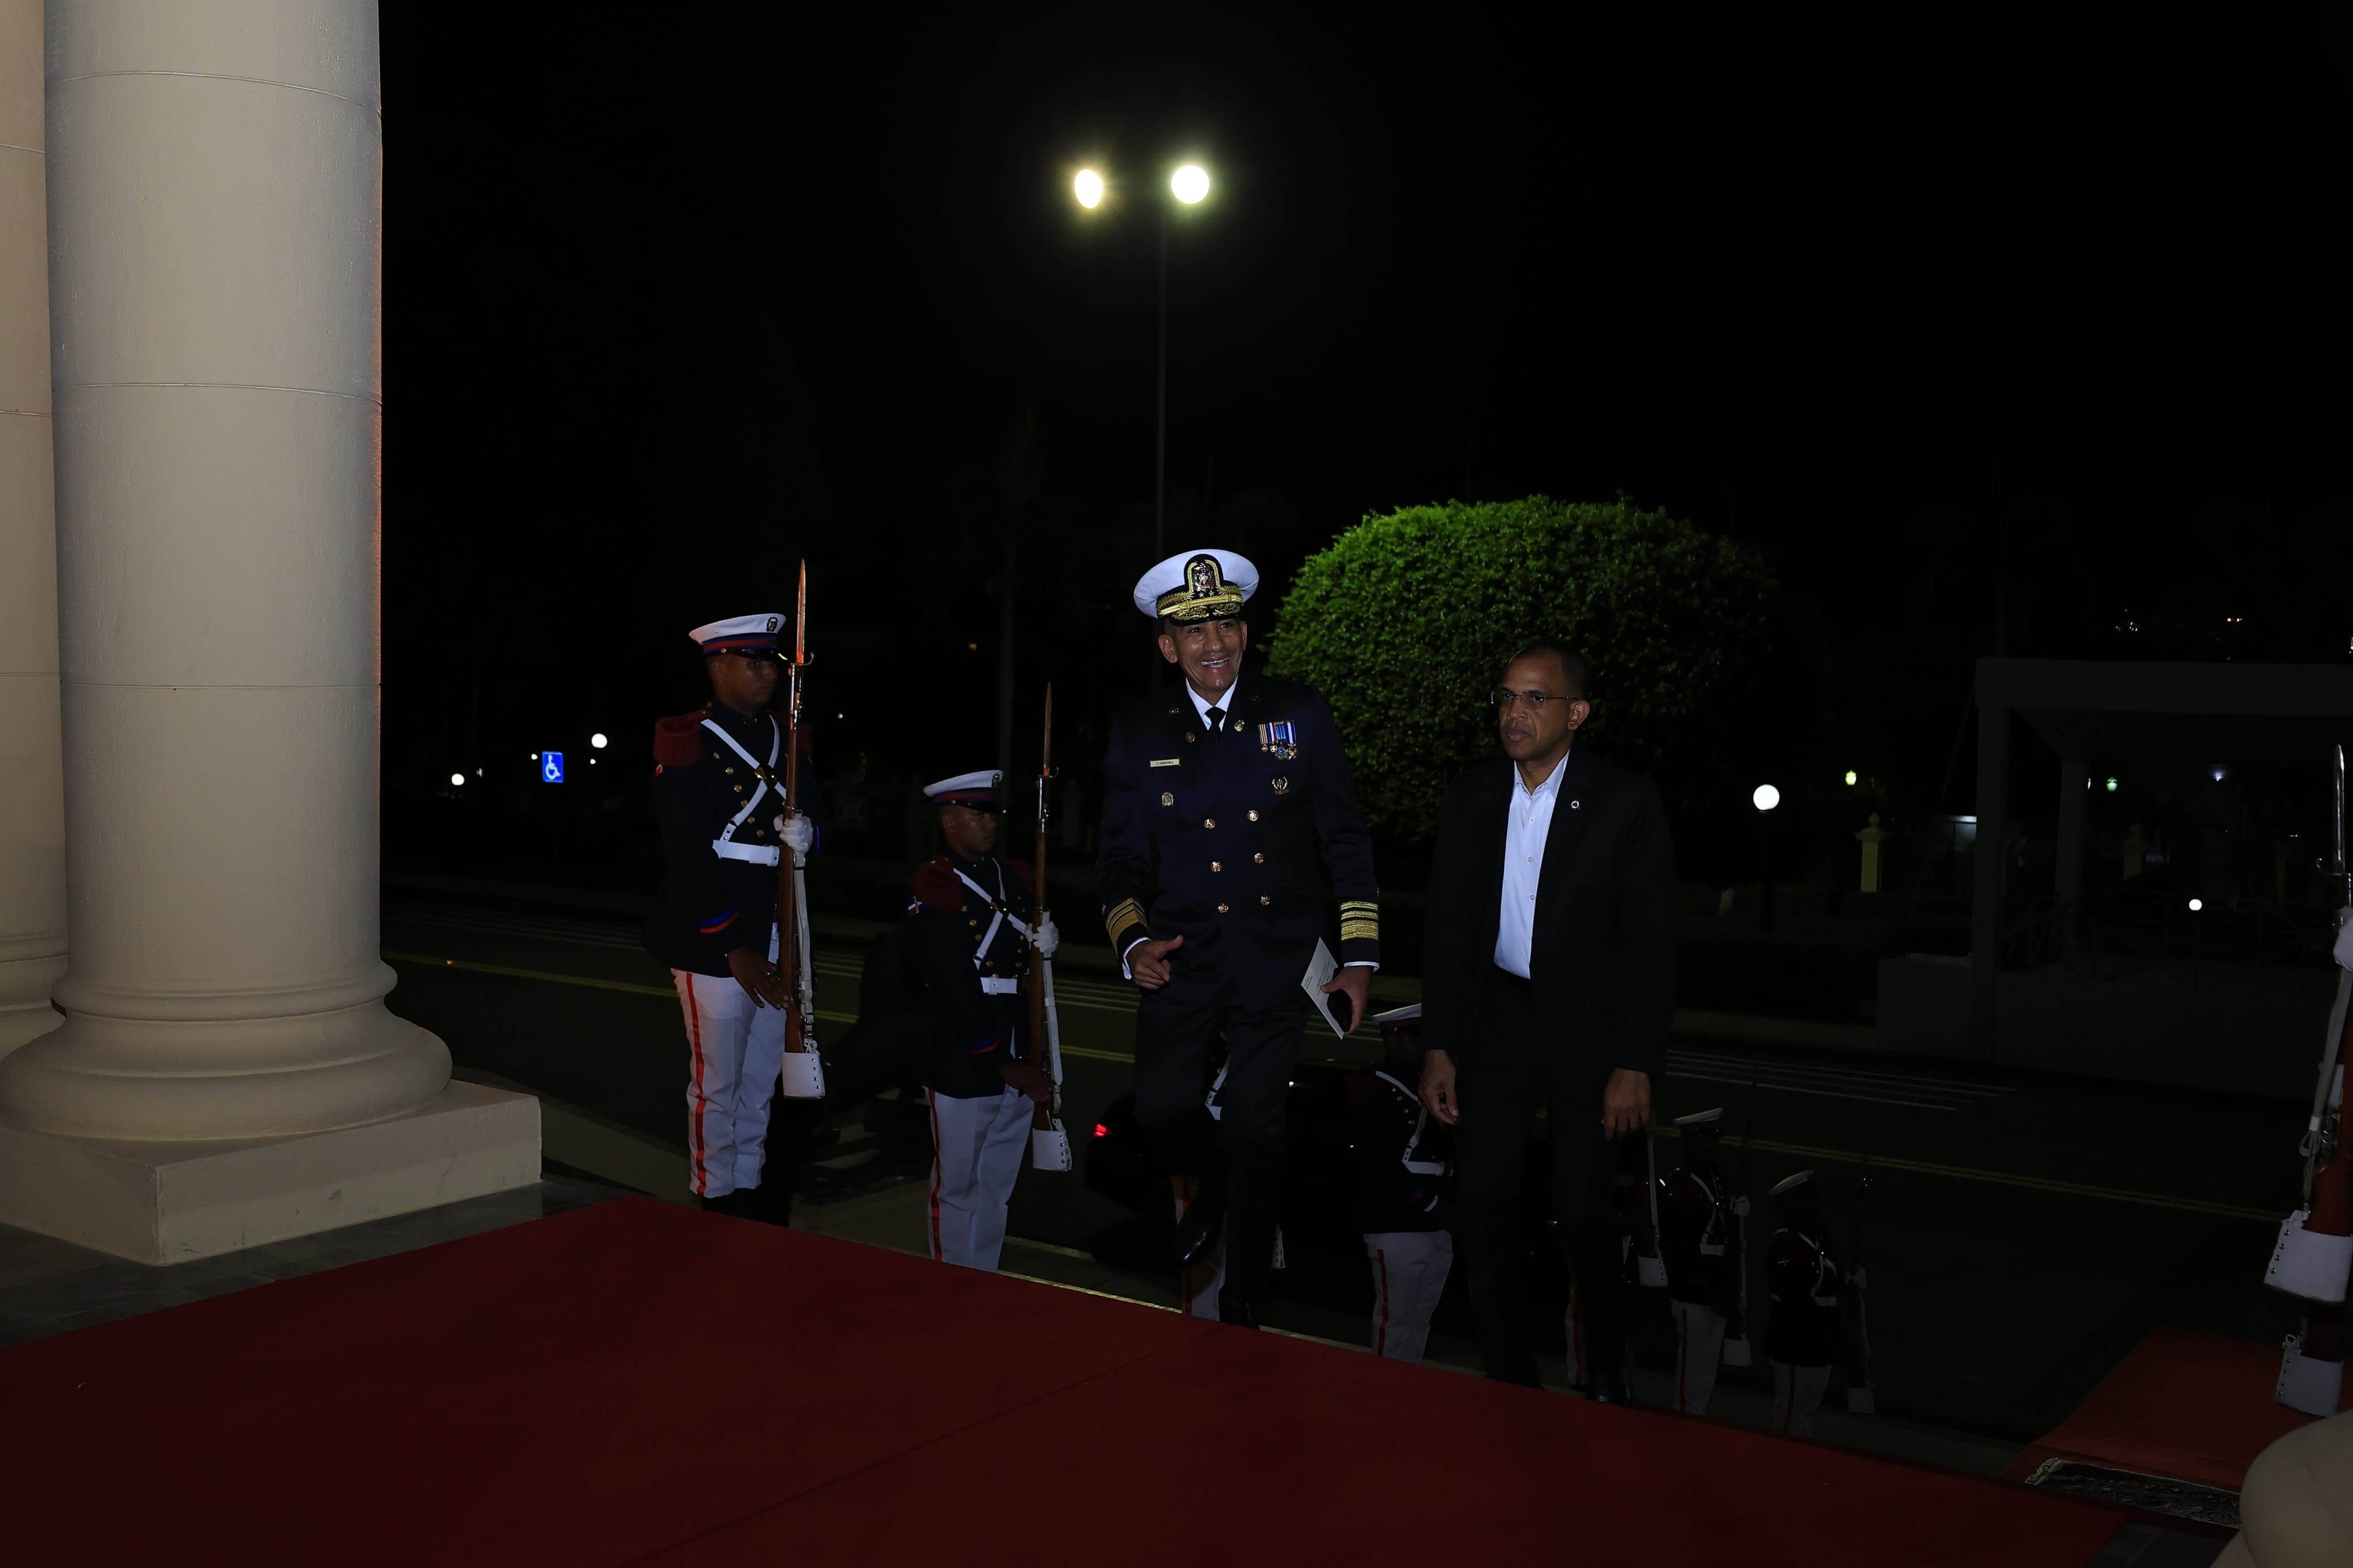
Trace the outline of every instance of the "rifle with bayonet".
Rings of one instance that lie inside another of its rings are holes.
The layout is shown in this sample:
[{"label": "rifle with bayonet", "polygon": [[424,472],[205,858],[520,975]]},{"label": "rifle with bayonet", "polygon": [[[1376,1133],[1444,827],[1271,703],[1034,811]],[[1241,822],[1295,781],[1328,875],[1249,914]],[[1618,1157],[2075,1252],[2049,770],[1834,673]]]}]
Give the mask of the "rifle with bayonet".
[{"label": "rifle with bayonet", "polygon": [[1028,1019],[1030,1058],[1046,1077],[1051,1089],[1048,1098],[1033,1106],[1031,1163],[1039,1170],[1068,1172],[1072,1168],[1072,1151],[1059,1113],[1062,1076],[1059,1045],[1059,1024],[1053,994],[1051,959],[1038,948],[1038,933],[1050,921],[1046,900],[1050,811],[1050,785],[1055,771],[1051,763],[1052,690],[1049,682],[1045,695],[1041,764],[1038,779],[1032,923],[1028,933],[1031,951]]},{"label": "rifle with bayonet", "polygon": [[[789,850],[780,858],[777,910],[780,978],[786,994],[785,1050],[782,1066],[782,1092],[786,1098],[823,1100],[825,1091],[822,1064],[812,1036],[815,1015],[805,875],[801,854]],[[795,647],[788,672],[784,784],[785,809],[788,816],[802,816],[798,776],[805,669],[810,661],[807,639],[807,571],[805,560],[800,565],[794,626]]]},{"label": "rifle with bayonet", "polygon": [[1867,1153],[1859,1154],[1861,1169],[1854,1193],[1853,1250],[1841,1294],[1844,1349],[1847,1408],[1853,1414],[1875,1415],[1875,1398],[1871,1380],[1871,1358],[1866,1310],[1866,1275],[1864,1266],[1865,1218],[1872,1184]]},{"label": "rifle with bayonet", "polygon": [[1729,1199],[1732,1236],[1727,1256],[1734,1276],[1734,1287],[1722,1355],[1725,1366],[1745,1368],[1754,1364],[1753,1349],[1748,1337],[1748,1272],[1746,1221],[1750,1206],[1748,1196],[1753,1159],[1755,1119],[1753,1112],[1744,1125],[1740,1172]]},{"label": "rifle with bayonet", "polygon": [[[2344,1096],[2348,1058],[2353,1058],[2353,942],[2342,925],[2332,925],[2333,954],[2340,970],[2307,1124],[2297,1145],[2302,1163],[2302,1204],[2282,1223],[2264,1283],[2301,1300],[2304,1320],[2285,1342],[2275,1398],[2283,1405],[2316,1415],[2333,1415],[2341,1405],[2348,1274],[2353,1271],[2353,1149],[2347,1144]],[[2333,855],[2316,867],[2327,879],[2339,920],[2353,907],[2353,864],[2348,864],[2346,752],[2340,744],[2334,752]]]}]

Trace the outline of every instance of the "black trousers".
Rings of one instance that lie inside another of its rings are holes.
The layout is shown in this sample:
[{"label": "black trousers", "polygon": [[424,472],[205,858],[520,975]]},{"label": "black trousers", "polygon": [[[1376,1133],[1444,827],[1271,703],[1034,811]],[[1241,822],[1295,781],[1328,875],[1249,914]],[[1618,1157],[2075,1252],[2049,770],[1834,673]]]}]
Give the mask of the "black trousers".
[{"label": "black trousers", "polygon": [[[1246,1010],[1233,1000],[1173,1000],[1164,991],[1144,992],[1139,1004],[1136,1042],[1135,1110],[1138,1122],[1152,1137],[1162,1162],[1173,1173],[1194,1174],[1223,1190],[1228,1206],[1225,1226],[1226,1292],[1249,1301],[1264,1298],[1271,1283],[1271,1259],[1279,1215],[1287,1092],[1299,1060],[1307,1003],[1299,990],[1268,1007]],[[1229,1053],[1219,1117],[1213,1123],[1204,1106],[1210,1055],[1221,1032]]]},{"label": "black trousers", "polygon": [[1539,1038],[1533,1002],[1523,984],[1498,967],[1482,989],[1476,1049],[1457,1064],[1461,1226],[1474,1316],[1489,1377],[1535,1386],[1540,1382],[1526,1316],[1520,1204],[1525,1138],[1541,1101],[1550,1099],[1551,1194],[1561,1240],[1576,1279],[1592,1368],[1617,1371],[1624,1363],[1626,1307],[1621,1235],[1611,1198],[1616,1148],[1602,1136],[1600,1115],[1609,1068],[1575,1060]]}]

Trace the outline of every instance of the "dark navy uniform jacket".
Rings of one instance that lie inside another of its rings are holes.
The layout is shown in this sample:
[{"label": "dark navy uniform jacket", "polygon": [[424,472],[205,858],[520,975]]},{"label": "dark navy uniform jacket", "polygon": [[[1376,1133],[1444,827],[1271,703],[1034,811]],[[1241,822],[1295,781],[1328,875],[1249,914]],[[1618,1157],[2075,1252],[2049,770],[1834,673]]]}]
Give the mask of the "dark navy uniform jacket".
[{"label": "dark navy uniform jacket", "polygon": [[1720,1171],[1702,1176],[1686,1168],[1679,1168],[1667,1178],[1661,1209],[1662,1255],[1668,1275],[1670,1298],[1677,1301],[1714,1307],[1728,1277],[1731,1217],[1726,1194],[1727,1180]]},{"label": "dark navy uniform jacket", "polygon": [[1105,925],[1114,952],[1122,954],[1138,939],[1186,939],[1171,954],[1170,1001],[1212,1001],[1229,994],[1245,1008],[1263,1008],[1294,994],[1326,925],[1325,871],[1341,903],[1339,963],[1379,961],[1377,896],[1370,839],[1353,794],[1336,727],[1322,697],[1305,686],[1248,671],[1237,682],[1224,734],[1211,738],[1182,682],[1124,711],[1113,722],[1105,760],[1105,801],[1096,876]]},{"label": "dark navy uniform jacket", "polygon": [[1771,1306],[1765,1339],[1767,1358],[1795,1366],[1825,1366],[1836,1363],[1842,1349],[1839,1302],[1843,1275],[1823,1242],[1786,1227],[1774,1233],[1768,1252],[1767,1282]]},{"label": "dark navy uniform jacket", "polygon": [[[975,862],[943,857],[920,867],[909,881],[910,897],[902,921],[904,952],[923,984],[917,1006],[916,1060],[920,1081],[937,1093],[961,1099],[997,1096],[1006,1087],[997,1068],[1008,1060],[1028,1058],[1025,996],[1016,990],[988,994],[982,981],[1024,981],[1029,972],[1029,944],[1003,913],[1029,925],[1034,921],[1034,903],[1025,874],[1018,865],[992,858]],[[955,875],[959,869],[990,896],[976,894]]]},{"label": "dark navy uniform jacket", "polygon": [[[662,720],[656,724],[654,799],[667,869],[643,932],[644,946],[668,967],[713,976],[728,976],[727,953],[749,945],[765,957],[777,909],[778,870],[776,862],[722,858],[712,847],[747,804],[752,807],[728,840],[757,853],[779,848],[773,821],[784,810],[780,782],[772,785],[702,725],[705,719],[714,720],[777,782],[783,777],[783,723],[772,713],[747,720],[721,703],[710,710]],[[798,773],[804,807],[820,841],[828,820],[805,743]]]},{"label": "dark navy uniform jacket", "polygon": [[1366,1235],[1444,1229],[1438,1209],[1451,1188],[1451,1170],[1445,1130],[1429,1118],[1416,1090],[1384,1069],[1371,1069],[1352,1077],[1347,1086],[1361,1177],[1359,1205],[1360,1230]]}]

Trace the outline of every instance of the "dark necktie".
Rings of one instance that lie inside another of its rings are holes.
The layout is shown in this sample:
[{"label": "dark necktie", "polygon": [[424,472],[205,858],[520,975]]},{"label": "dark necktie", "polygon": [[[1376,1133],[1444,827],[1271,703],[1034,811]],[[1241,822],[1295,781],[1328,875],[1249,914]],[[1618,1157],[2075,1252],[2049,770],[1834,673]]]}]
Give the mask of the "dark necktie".
[{"label": "dark necktie", "polygon": [[1227,712],[1220,707],[1213,707],[1207,711],[1205,716],[1209,731],[1213,738],[1223,733]]}]

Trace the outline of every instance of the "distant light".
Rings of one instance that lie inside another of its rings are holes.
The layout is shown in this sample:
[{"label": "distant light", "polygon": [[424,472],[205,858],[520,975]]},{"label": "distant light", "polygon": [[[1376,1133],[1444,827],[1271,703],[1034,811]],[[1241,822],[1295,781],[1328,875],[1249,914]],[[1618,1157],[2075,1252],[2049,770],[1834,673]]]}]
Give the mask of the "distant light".
[{"label": "distant light", "polygon": [[590,766],[596,765],[599,760],[592,756],[589,760]]},{"label": "distant light", "polygon": [[2198,912],[2202,910],[2202,899],[2192,898],[2188,902],[2188,909],[2192,912]]},{"label": "distant light", "polygon": [[481,768],[477,768],[475,775],[477,778],[485,776],[485,770]]},{"label": "distant light", "polygon": [[1109,1130],[1106,1124],[1098,1121],[1093,1130],[1093,1137],[1099,1139],[1109,1137]]},{"label": "distant light", "polygon": [[540,753],[535,752],[530,754],[530,760],[536,762],[540,760]]},{"label": "distant light", "polygon": [[1767,784],[1758,785],[1752,795],[1752,802],[1756,809],[1761,812],[1771,812],[1780,804],[1780,793],[1776,786]]},{"label": "distant light", "polygon": [[590,738],[590,743],[593,749],[603,749],[608,745],[608,738],[604,732],[595,732]]},{"label": "distant light", "polygon": [[976,651],[977,645],[976,642],[967,642],[967,651]]},{"label": "distant light", "polygon": [[1207,172],[1198,165],[1187,164],[1176,171],[1171,179],[1171,189],[1178,200],[1187,205],[1198,204],[1209,193],[1210,182]]},{"label": "distant light", "polygon": [[1858,773],[1852,770],[1848,770],[1843,776],[1843,783],[1850,787],[1858,784]]},{"label": "distant light", "polygon": [[2224,782],[2227,776],[2227,768],[2217,766],[2211,770],[2211,775],[2214,782],[2218,783]]},{"label": "distant light", "polygon": [[1101,175],[1092,169],[1079,171],[1073,183],[1074,195],[1083,208],[1093,209],[1101,204],[1104,192],[1104,183]]},{"label": "distant light", "polygon": [[450,776],[450,784],[454,786],[462,786],[466,782],[465,775],[461,773],[453,773]]},{"label": "distant light", "polygon": [[846,719],[846,714],[841,712],[837,712],[837,720],[841,720]]},{"label": "distant light", "polygon": [[2119,786],[2118,779],[2115,777],[2107,777],[2105,781],[2105,790],[2110,793],[2116,792]]}]

